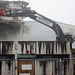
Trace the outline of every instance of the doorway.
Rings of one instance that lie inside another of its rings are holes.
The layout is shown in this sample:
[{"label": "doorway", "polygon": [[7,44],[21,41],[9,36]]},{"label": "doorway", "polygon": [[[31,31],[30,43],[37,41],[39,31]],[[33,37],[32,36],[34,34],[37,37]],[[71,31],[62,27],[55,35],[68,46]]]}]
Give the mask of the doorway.
[{"label": "doorway", "polygon": [[35,75],[35,61],[31,61],[19,60],[18,63],[18,75]]}]

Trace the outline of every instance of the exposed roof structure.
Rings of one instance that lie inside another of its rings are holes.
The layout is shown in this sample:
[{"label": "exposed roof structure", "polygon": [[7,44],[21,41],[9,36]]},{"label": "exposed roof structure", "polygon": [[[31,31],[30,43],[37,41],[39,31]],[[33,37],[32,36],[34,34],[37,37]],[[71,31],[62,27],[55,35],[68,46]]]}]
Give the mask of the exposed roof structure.
[{"label": "exposed roof structure", "polygon": [[[17,7],[18,6],[19,7],[26,8],[26,6],[30,3],[28,3],[24,1],[0,1],[0,8],[7,8],[5,9],[10,8]],[[14,5],[14,6],[13,7],[13,5]]]},{"label": "exposed roof structure", "polygon": [[[26,6],[30,4],[29,3],[24,1],[0,1],[0,9],[3,9],[4,8],[8,15],[9,12],[7,12],[11,10],[11,14],[13,12],[14,14],[14,10],[12,9],[18,9],[31,10],[29,9],[31,8]],[[9,23],[9,21],[14,20],[9,17],[5,18],[6,17],[0,17],[0,22],[4,22],[4,23],[8,21]],[[17,12],[16,10],[15,12]],[[13,17],[12,16],[12,18],[13,18]],[[9,19],[10,20],[8,20],[8,19]],[[5,22],[5,20],[6,20],[6,21]]]}]

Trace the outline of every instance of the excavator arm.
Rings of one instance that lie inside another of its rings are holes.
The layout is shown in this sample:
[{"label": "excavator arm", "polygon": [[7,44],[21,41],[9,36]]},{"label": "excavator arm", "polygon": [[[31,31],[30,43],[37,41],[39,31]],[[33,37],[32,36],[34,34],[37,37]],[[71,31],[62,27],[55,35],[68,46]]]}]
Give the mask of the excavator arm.
[{"label": "excavator arm", "polygon": [[34,20],[39,22],[48,27],[54,30],[57,35],[57,40],[61,41],[60,40],[67,41],[70,40],[68,41],[72,41],[72,39],[71,35],[64,35],[64,34],[60,26],[54,21],[50,19],[49,19],[42,15],[33,10],[17,9],[11,9],[5,10],[4,8],[0,10],[0,16],[13,17],[29,17]]},{"label": "excavator arm", "polygon": [[30,18],[35,20],[43,24],[44,25],[53,29],[57,35],[58,36],[62,36],[63,34],[63,32],[59,25],[55,22],[50,19],[47,18],[33,10],[31,10],[29,15],[28,13],[28,17],[30,17]]},{"label": "excavator arm", "polygon": [[[33,10],[29,10],[22,13],[19,13],[19,14],[18,13],[16,15],[13,15],[18,17],[18,14],[19,16],[21,15],[21,17],[23,16],[23,17],[30,17],[32,19],[41,23],[44,25],[52,29],[55,31],[55,33],[57,34],[57,36],[56,38],[58,41],[72,41],[72,37],[71,37],[72,35],[64,35],[64,34],[61,28],[56,22],[50,19],[49,19],[44,16],[36,12],[36,11]],[[20,15],[19,14],[20,14]]]}]

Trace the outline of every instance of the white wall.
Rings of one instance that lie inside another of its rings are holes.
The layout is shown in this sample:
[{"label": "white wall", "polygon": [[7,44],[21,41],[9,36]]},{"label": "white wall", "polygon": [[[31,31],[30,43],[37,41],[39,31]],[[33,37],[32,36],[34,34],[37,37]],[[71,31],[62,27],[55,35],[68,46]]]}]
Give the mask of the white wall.
[{"label": "white wall", "polygon": [[56,35],[54,31],[50,28],[40,23],[33,21],[26,21],[24,25],[26,27],[27,27],[26,33],[23,33],[23,40],[26,41],[55,41],[56,39]]},{"label": "white wall", "polygon": [[74,36],[73,37],[75,36],[75,26],[73,25],[66,24],[64,23],[57,22],[60,26],[65,34],[69,34],[68,33]]},{"label": "white wall", "polygon": [[1,23],[0,21],[0,41],[55,41],[56,39],[56,35],[54,31],[52,29],[45,26],[37,22],[33,22],[29,21],[27,23],[27,21],[23,24],[22,22],[18,21],[18,23],[14,21],[12,22],[11,20],[10,22],[6,21],[7,22],[3,22]]}]

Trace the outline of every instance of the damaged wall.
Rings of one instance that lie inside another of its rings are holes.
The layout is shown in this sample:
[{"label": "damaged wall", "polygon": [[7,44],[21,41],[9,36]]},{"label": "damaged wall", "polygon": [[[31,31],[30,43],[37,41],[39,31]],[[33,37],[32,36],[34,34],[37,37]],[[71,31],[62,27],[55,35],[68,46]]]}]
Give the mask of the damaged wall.
[{"label": "damaged wall", "polygon": [[[14,19],[14,21],[7,21],[3,23],[4,22],[0,22],[0,38],[1,36],[0,40],[5,41],[5,40],[10,41],[55,41],[56,39],[56,35],[54,31],[50,28],[47,27],[40,23],[33,21],[29,21],[21,22],[23,21],[18,21]],[[65,27],[64,25],[62,28],[63,29],[64,29],[63,32],[66,34],[71,32],[67,32],[73,30],[73,38],[74,36],[74,26],[72,30],[72,28],[73,27],[71,26],[66,25],[66,27],[69,28],[66,31],[66,28],[63,27]],[[62,26],[61,23],[60,25]],[[69,27],[72,27],[71,28],[70,28]]]},{"label": "damaged wall", "polygon": [[48,41],[28,41],[30,42],[25,41],[21,42],[23,41],[16,42],[12,41],[3,41],[1,42],[0,43],[0,54],[3,54],[1,55],[6,54],[17,54],[15,53],[20,54],[26,54],[26,50],[29,50],[29,54],[70,54],[71,53],[70,49],[71,51],[71,43],[69,42],[64,41],[66,42],[58,42],[54,41],[56,42]]},{"label": "damaged wall", "polygon": [[16,21],[1,21],[0,24],[0,40],[3,41],[52,41],[56,40],[56,36],[55,32],[51,29],[37,22],[33,22],[29,21],[28,22]]},{"label": "damaged wall", "polygon": [[59,22],[57,22],[60,26],[62,29],[64,33],[65,34],[69,34],[74,36],[72,36],[74,39],[75,35],[75,26],[73,25],[63,23]]},{"label": "damaged wall", "polygon": [[[15,55],[15,59],[17,59],[18,54],[26,54],[26,50],[29,50],[29,54],[38,54],[42,55],[43,54],[48,55],[53,54],[51,55],[56,54],[69,54],[71,58],[71,43],[67,41],[62,42],[58,41],[56,41],[56,35],[54,31],[52,29],[45,26],[44,25],[34,21],[22,22],[22,18],[18,17],[20,18],[7,18],[4,17],[0,18],[0,55],[9,55],[10,53],[11,57],[13,53]],[[51,75],[52,73],[52,72],[56,74],[54,75],[59,75],[59,61],[35,61],[35,75]],[[11,75],[12,71],[12,66],[10,61],[0,61],[0,75]],[[71,69],[70,70],[69,65],[71,68],[70,62],[63,61],[62,67],[63,72],[62,73],[63,75],[67,75],[72,74]],[[17,64],[19,63],[15,62],[15,68],[14,66],[15,74],[16,75],[18,75],[18,70],[17,72],[18,67]],[[15,3],[11,2],[9,5],[12,9],[12,7],[14,8],[18,6],[19,8],[19,5],[16,5],[14,6]],[[26,3],[24,7],[22,8],[25,8],[28,4]],[[20,5],[21,7],[23,3],[21,3]]]},{"label": "damaged wall", "polygon": [[[56,36],[55,32],[51,29],[37,22],[33,22],[29,21],[24,23],[20,21],[17,22],[13,21],[8,21],[10,22],[5,21],[4,23],[4,21],[2,22],[1,20],[0,25],[0,54],[2,55],[9,54],[13,54],[15,55],[15,59],[17,59],[17,55],[20,54],[26,54],[26,50],[29,50],[29,54],[47,54],[45,55],[50,54],[69,54],[71,58],[71,43],[68,41],[61,42],[59,41],[54,41],[56,40]],[[52,70],[56,75],[58,75],[59,71],[59,62],[57,61],[35,61],[35,75],[50,75],[52,74]],[[1,62],[0,63],[0,74],[5,75],[5,74],[10,75],[11,73],[11,63],[8,61],[3,61]],[[72,66],[68,65],[70,64],[69,62],[65,63],[67,62],[63,61],[63,66],[62,64],[63,69],[61,70],[63,70],[62,74],[65,75],[69,75],[71,71],[70,72],[68,71],[72,69],[68,68]],[[17,73],[17,69],[18,67],[16,62],[15,75],[19,74]],[[4,71],[7,67],[7,71],[3,72],[3,69]],[[67,69],[66,67],[67,65]]]},{"label": "damaged wall", "polygon": [[7,22],[3,23],[5,22],[1,23],[0,21],[0,40],[3,41],[13,41],[11,40],[17,41],[17,39],[20,40],[20,30],[21,26],[18,24],[14,22]]},{"label": "damaged wall", "polygon": [[[7,21],[3,22],[5,21],[2,22],[1,20],[0,25],[0,54],[2,55],[9,54],[13,54],[15,55],[15,59],[17,59],[17,55],[20,54],[26,54],[26,50],[29,50],[29,54],[69,54],[71,57],[70,53],[71,55],[71,46],[70,42],[64,41],[63,43],[59,41],[53,41],[56,40],[56,36],[55,32],[51,29],[37,22],[31,22],[31,21],[23,23],[24,22],[19,22],[19,21],[17,22],[13,21],[5,22]],[[57,60],[56,62],[54,61],[35,61],[35,74],[38,75],[51,75],[53,70],[55,74],[58,75],[59,69],[58,70],[59,65],[57,64],[59,64]],[[0,74],[5,75],[5,74],[10,75],[11,73],[11,63],[8,61],[3,61],[1,62],[0,63]],[[63,75],[67,73],[67,75],[68,75],[68,72],[69,68],[65,73],[64,67],[65,65],[63,64],[64,65],[63,68]],[[16,62],[15,75],[17,75],[17,69],[18,67]],[[7,71],[3,72],[3,69],[4,71],[7,67]],[[69,64],[65,64],[67,65]]]},{"label": "damaged wall", "polygon": [[55,41],[56,39],[56,35],[54,31],[50,28],[38,22],[34,21],[26,21],[24,25],[24,26],[28,26],[29,29],[28,33],[23,33],[23,41]]},{"label": "damaged wall", "polygon": [[[71,47],[70,42],[64,41],[63,43],[59,41],[57,42],[58,41],[53,42],[55,41],[20,41],[16,42],[12,41],[1,41],[0,44],[0,53],[1,55],[10,54],[15,54],[16,57],[14,58],[17,59],[17,55],[20,54],[26,54],[26,50],[29,50],[29,54],[47,54],[45,55],[50,54],[69,54],[71,58]],[[39,60],[35,61],[35,75],[51,75],[52,73],[52,72],[56,74],[57,75],[58,75],[59,71],[60,71],[59,68],[59,61],[42,61],[40,60],[38,61]],[[0,62],[1,67],[0,65],[0,73],[3,75],[6,73],[8,75],[10,75],[11,71],[11,63],[7,61],[4,61]],[[70,63],[73,63],[68,61],[63,61],[62,66],[62,71],[63,69],[62,74],[63,75],[68,75],[73,71],[69,71],[71,66],[70,67]],[[16,65],[15,72],[16,74],[14,75],[17,75],[18,71],[17,70],[18,67],[16,62],[15,67]],[[8,70],[3,73],[3,70],[2,69],[6,70],[4,69],[7,68],[7,69]]]}]

